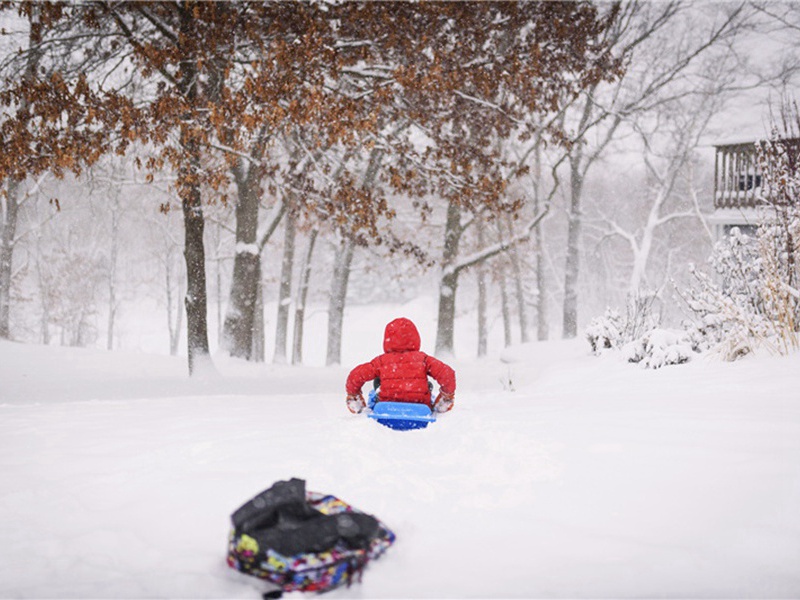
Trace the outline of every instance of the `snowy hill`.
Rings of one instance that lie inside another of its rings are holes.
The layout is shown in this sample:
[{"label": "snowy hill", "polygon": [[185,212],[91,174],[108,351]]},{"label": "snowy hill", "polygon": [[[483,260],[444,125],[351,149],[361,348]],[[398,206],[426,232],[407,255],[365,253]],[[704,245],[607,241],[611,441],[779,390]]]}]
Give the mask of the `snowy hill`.
[{"label": "snowy hill", "polygon": [[[338,368],[255,365],[216,357],[219,376],[200,381],[186,379],[184,358],[0,343],[0,598],[258,598],[265,584],[230,570],[224,562],[230,512],[276,480],[300,476],[312,490],[332,493],[381,519],[397,533],[397,543],[367,568],[362,583],[327,594],[329,598],[536,597],[800,597],[800,357],[752,357],[734,364],[703,360],[650,372],[611,357],[592,358],[584,341],[528,344],[483,361],[455,361],[459,385],[456,409],[425,430],[397,433],[345,411],[342,386],[350,363]],[[346,360],[368,360],[380,349],[377,338],[371,347],[345,349]],[[422,326],[424,342],[433,334]]]}]

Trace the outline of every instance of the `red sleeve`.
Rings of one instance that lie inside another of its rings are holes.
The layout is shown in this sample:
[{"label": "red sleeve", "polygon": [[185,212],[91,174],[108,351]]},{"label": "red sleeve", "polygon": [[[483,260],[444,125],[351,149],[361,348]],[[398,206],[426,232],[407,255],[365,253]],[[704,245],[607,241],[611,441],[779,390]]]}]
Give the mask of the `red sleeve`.
[{"label": "red sleeve", "polygon": [[349,395],[359,394],[364,383],[378,376],[377,367],[373,364],[375,361],[373,361],[359,365],[352,370],[348,376],[346,382],[346,393]]},{"label": "red sleeve", "polygon": [[455,372],[450,366],[439,360],[426,354],[427,373],[438,382],[442,391],[448,394],[454,394],[456,389],[456,381]]}]

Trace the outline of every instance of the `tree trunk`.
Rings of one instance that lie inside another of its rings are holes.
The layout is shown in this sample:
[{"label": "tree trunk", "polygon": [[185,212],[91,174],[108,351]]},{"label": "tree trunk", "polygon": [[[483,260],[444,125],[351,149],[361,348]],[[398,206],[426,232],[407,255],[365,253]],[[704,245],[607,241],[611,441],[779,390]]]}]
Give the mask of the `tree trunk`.
[{"label": "tree trunk", "polygon": [[173,260],[172,248],[170,245],[167,249],[164,264],[167,321],[170,341],[170,356],[177,356],[179,347],[180,333],[182,325],[183,313],[183,307],[178,303],[174,302],[175,297],[180,298],[183,294],[182,285],[179,278],[177,294],[173,294],[172,266]]},{"label": "tree trunk", "polygon": [[570,161],[570,169],[571,173],[570,182],[571,198],[570,203],[565,274],[562,337],[566,339],[577,337],[578,313],[577,306],[578,292],[577,287],[578,283],[580,251],[579,245],[582,225],[581,200],[584,178],[580,171],[581,155],[581,150],[577,149],[577,156]]},{"label": "tree trunk", "polygon": [[351,237],[345,235],[336,253],[329,304],[328,315],[328,331],[326,365],[337,365],[341,363],[341,345],[343,329],[343,315],[345,304],[348,284],[355,244]]},{"label": "tree trunk", "polygon": [[[522,270],[520,264],[518,247],[516,244],[509,247],[506,252],[513,277],[515,299],[518,307],[518,316],[522,343],[528,342],[528,333],[527,312],[524,287],[522,277]],[[498,219],[497,229],[501,242],[504,238],[511,239],[514,234],[514,230],[510,217],[506,221],[505,231],[501,220]],[[503,273],[507,273],[507,269],[504,269]],[[510,312],[510,306],[508,308]]]},{"label": "tree trunk", "polygon": [[595,92],[598,86],[594,85],[588,92],[577,131],[581,133],[570,151],[569,157],[570,173],[570,200],[564,287],[562,330],[562,337],[566,339],[577,337],[578,315],[578,283],[580,268],[580,243],[582,223],[582,195],[586,174],[591,165],[600,156],[600,151],[609,144],[614,132],[622,121],[622,115],[616,115],[605,136],[590,156],[585,156],[585,133],[595,108]]},{"label": "tree trunk", "polygon": [[260,272],[257,278],[256,293],[256,297],[253,320],[253,329],[251,359],[255,362],[265,362],[265,338],[266,334],[265,329],[263,296],[263,279]]},{"label": "tree trunk", "polygon": [[275,346],[273,364],[285,364],[287,360],[287,346],[289,313],[290,309],[295,248],[296,228],[296,218],[291,208],[287,211],[283,256],[282,261],[277,312]]},{"label": "tree trunk", "polygon": [[50,345],[51,337],[49,327],[49,308],[45,302],[43,306],[41,317],[40,319],[41,335],[41,343],[44,345]]},{"label": "tree trunk", "polygon": [[504,347],[508,348],[512,343],[511,318],[508,293],[507,290],[505,276],[505,268],[500,273],[499,281],[501,296],[501,309],[503,325],[504,339]]},{"label": "tree trunk", "polygon": [[[170,332],[170,356],[177,356],[178,352],[184,311],[179,303],[174,308],[171,296],[171,291],[168,294],[168,316]],[[178,298],[183,294],[182,286],[179,285],[178,292]],[[173,320],[173,314],[175,315]]]},{"label": "tree trunk", "polygon": [[[191,116],[187,114],[187,122],[182,126],[180,144],[183,157],[178,173],[178,186],[184,220],[185,239],[184,244],[184,256],[186,264],[187,290],[185,301],[187,320],[187,347],[189,374],[193,375],[203,368],[211,368],[207,320],[207,290],[204,239],[204,218],[201,193],[198,175],[201,170],[201,150],[195,136]],[[188,105],[194,108],[198,98],[198,73],[196,57],[188,55],[181,60],[181,77],[179,88]],[[181,5],[179,9],[181,36],[189,41],[194,35],[192,7]]]},{"label": "tree trunk", "polygon": [[44,345],[49,345],[51,341],[51,334],[49,326],[50,322],[50,308],[51,308],[49,295],[46,291],[45,277],[43,273],[42,240],[43,233],[41,228],[37,228],[35,235],[35,266],[37,282],[39,302],[41,306],[40,326],[41,342]]},{"label": "tree trunk", "polygon": [[222,279],[223,281],[222,269],[223,260],[220,254],[221,223],[217,223],[215,229],[215,255],[214,259],[215,267],[215,292],[217,339],[220,345],[223,338],[223,332],[224,318],[222,313],[223,309],[223,302]]},{"label": "tree trunk", "polygon": [[[478,264],[477,275],[478,298],[477,307],[477,322],[478,335],[477,356],[482,357],[487,354],[488,344],[487,309],[487,293],[486,270],[485,263]],[[478,243],[481,248],[484,246],[484,236],[483,223],[478,222]]]},{"label": "tree trunk", "polygon": [[243,358],[250,360],[252,356],[254,320],[254,312],[258,289],[258,279],[260,275],[260,255],[251,248],[239,248],[235,255],[231,294],[223,328],[223,335],[224,345],[231,356]]},{"label": "tree trunk", "polygon": [[120,209],[118,193],[114,193],[111,209],[111,245],[109,263],[109,296],[107,334],[107,342],[106,346],[109,351],[113,349],[115,322],[116,312],[116,276],[118,256],[119,234],[119,213]]},{"label": "tree trunk", "polygon": [[238,162],[234,172],[234,177],[237,187],[237,202],[235,211],[236,225],[236,248],[229,301],[223,327],[222,346],[232,356],[248,359],[252,359],[254,315],[258,284],[261,275],[260,252],[256,242],[258,223],[259,206],[258,189],[254,167],[247,168],[243,159]]},{"label": "tree trunk", "polygon": [[477,307],[478,333],[477,356],[482,357],[487,354],[488,346],[487,304],[487,288],[485,268],[481,266],[478,271],[478,300]]},{"label": "tree trunk", "polygon": [[514,290],[518,307],[518,315],[520,331],[520,342],[525,343],[529,342],[528,329],[527,308],[521,267],[518,250],[516,246],[509,249],[509,257],[514,280]]},{"label": "tree trunk", "polygon": [[311,232],[306,253],[303,262],[300,273],[300,283],[297,294],[293,334],[292,364],[302,364],[303,330],[306,304],[311,272],[311,261],[316,240],[318,233],[318,229],[313,229]]},{"label": "tree trunk", "polygon": [[[547,340],[549,335],[549,329],[547,305],[547,296],[544,253],[544,241],[541,222],[535,225],[533,233],[534,239],[534,249],[535,255],[534,260],[536,272],[536,303],[537,337],[539,341]],[[542,158],[542,146],[538,142],[534,150],[533,196],[535,213],[539,213],[541,200]]]},{"label": "tree trunk", "polygon": [[[205,257],[203,241],[204,219],[199,186],[193,184],[190,190],[186,191],[182,200],[182,206],[184,218],[185,236],[184,256],[186,264],[187,280],[187,290],[185,301],[187,320],[187,343],[189,372],[194,375],[203,362],[210,358],[207,325],[207,303]],[[199,161],[194,165],[199,169]]]},{"label": "tree trunk", "polygon": [[537,340],[544,341],[549,338],[549,329],[547,303],[547,285],[545,269],[544,250],[543,236],[540,225],[536,226],[536,244],[537,244],[535,261],[536,265],[537,307]]},{"label": "tree trunk", "polygon": [[0,339],[10,339],[10,311],[12,276],[13,257],[19,204],[18,202],[19,182],[11,178],[7,184],[6,195],[0,206],[0,229]]},{"label": "tree trunk", "polygon": [[[18,198],[20,181],[12,177],[7,181],[6,195],[4,199],[0,199],[0,339],[10,339],[10,313],[13,257],[17,224],[19,204]],[[40,46],[41,34],[39,9],[34,3],[30,9],[29,17],[28,52],[23,78],[27,81],[31,81],[35,77],[42,53]],[[20,112],[28,109],[28,102],[24,99],[19,107]]]},{"label": "tree trunk", "polygon": [[458,255],[460,238],[462,233],[460,219],[461,212],[459,206],[452,201],[448,204],[445,228],[445,237],[442,261],[442,272],[440,277],[436,343],[435,348],[437,355],[454,355],[454,337],[455,303],[458,280],[458,271],[454,268]]}]

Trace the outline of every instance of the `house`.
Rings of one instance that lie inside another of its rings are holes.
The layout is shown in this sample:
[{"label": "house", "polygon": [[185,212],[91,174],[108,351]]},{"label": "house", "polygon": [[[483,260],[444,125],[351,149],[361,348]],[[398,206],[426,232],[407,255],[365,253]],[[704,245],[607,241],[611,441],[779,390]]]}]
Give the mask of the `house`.
[{"label": "house", "polygon": [[[757,142],[750,141],[715,145],[714,211],[709,219],[714,228],[716,240],[727,235],[733,227],[737,227],[745,234],[754,234],[759,220],[758,207],[765,204],[762,192],[763,175],[757,159]],[[791,147],[790,154],[796,157],[800,148],[800,137],[780,141]]]}]

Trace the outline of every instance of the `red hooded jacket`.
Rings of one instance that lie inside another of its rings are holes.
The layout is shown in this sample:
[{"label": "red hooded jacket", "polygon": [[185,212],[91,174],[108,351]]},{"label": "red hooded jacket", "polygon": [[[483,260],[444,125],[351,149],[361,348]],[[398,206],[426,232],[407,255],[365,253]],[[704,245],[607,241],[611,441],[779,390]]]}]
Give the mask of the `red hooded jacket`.
[{"label": "red hooded jacket", "polygon": [[377,377],[380,379],[380,400],[385,401],[409,402],[429,404],[431,400],[427,377],[430,376],[437,381],[442,392],[453,395],[456,388],[455,371],[443,362],[420,351],[420,336],[413,322],[406,318],[399,318],[390,322],[385,328],[383,347],[385,353],[368,362],[355,367],[350,373],[346,382],[346,391],[348,395],[359,394],[364,383]]}]

